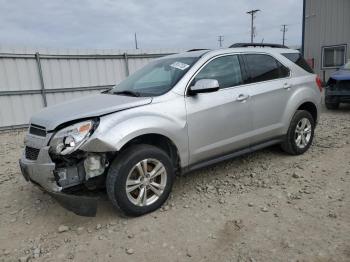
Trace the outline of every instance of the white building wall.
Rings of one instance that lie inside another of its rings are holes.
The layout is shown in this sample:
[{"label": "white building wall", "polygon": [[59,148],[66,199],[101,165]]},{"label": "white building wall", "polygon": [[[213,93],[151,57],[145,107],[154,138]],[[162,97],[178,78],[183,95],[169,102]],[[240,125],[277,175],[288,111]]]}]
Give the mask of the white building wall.
[{"label": "white building wall", "polygon": [[322,69],[322,47],[327,46],[347,44],[347,59],[350,59],[350,0],[305,0],[305,26],[304,53],[305,58],[309,60],[314,59],[314,66],[315,72],[319,74],[323,79],[328,81],[329,75],[337,69]]},{"label": "white building wall", "polygon": [[[185,50],[144,50],[140,49],[136,50],[86,50],[64,49],[42,49],[20,48],[8,48],[0,46],[0,130],[27,125],[31,115],[43,108],[45,103],[44,96],[46,99],[47,107],[67,100],[99,92],[121,81],[127,76],[127,72],[132,73],[149,62],[153,59],[168,54],[181,52]],[[40,55],[40,61],[44,86],[44,94],[40,93],[42,88],[38,65],[35,55],[38,51]],[[127,57],[125,60],[125,53]]]}]

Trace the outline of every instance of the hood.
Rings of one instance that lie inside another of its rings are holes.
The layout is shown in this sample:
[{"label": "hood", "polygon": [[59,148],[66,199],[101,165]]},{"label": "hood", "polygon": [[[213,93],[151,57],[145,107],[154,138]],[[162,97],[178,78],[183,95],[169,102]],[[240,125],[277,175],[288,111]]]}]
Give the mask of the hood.
[{"label": "hood", "polygon": [[330,77],[335,80],[339,81],[350,80],[350,70],[345,69],[341,69],[337,71],[333,73],[332,73]]},{"label": "hood", "polygon": [[152,102],[152,98],[148,97],[134,97],[117,95],[107,94],[98,94],[73,100],[52,106],[46,108],[31,117],[31,123],[45,127],[47,131],[54,130],[59,125],[71,121],[79,119],[96,117],[130,108],[136,107],[148,104]]}]

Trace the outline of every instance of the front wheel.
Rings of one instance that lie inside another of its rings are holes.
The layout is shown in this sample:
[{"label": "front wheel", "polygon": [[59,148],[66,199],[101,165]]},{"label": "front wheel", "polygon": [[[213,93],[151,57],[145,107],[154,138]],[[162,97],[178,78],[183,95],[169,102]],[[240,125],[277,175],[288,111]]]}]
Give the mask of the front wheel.
[{"label": "front wheel", "polygon": [[153,211],[159,208],[167,199],[170,193],[173,184],[174,176],[174,169],[171,161],[168,155],[162,150],[156,147],[149,145],[137,145],[129,147],[117,157],[113,162],[107,175],[106,183],[107,193],[113,205],[128,215],[135,216],[139,216]]},{"label": "front wheel", "polygon": [[286,152],[293,155],[299,155],[304,153],[308,150],[312,143],[314,135],[315,122],[312,116],[308,111],[302,110],[298,110],[294,115],[290,124],[288,131],[284,141],[281,145],[282,149]]}]

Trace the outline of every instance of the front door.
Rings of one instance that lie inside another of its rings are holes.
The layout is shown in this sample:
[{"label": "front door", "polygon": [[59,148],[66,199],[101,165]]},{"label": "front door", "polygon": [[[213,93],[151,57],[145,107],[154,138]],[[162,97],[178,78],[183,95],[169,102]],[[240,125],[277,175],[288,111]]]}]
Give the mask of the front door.
[{"label": "front door", "polygon": [[185,97],[186,103],[189,142],[190,160],[190,164],[192,164],[231,152],[242,148],[249,147],[250,141],[250,132],[252,128],[250,101],[248,94],[245,87],[240,85],[243,83],[241,71],[240,62],[237,55],[225,55],[213,59],[205,64],[189,85],[191,86],[200,79],[216,79],[219,83],[220,89],[215,92],[199,94]]}]

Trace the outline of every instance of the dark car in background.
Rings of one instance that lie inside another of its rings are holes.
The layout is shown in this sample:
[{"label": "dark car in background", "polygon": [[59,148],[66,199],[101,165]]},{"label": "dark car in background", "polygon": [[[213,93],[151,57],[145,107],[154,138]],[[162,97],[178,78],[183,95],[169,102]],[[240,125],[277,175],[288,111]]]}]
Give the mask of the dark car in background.
[{"label": "dark car in background", "polygon": [[325,104],[328,109],[337,109],[340,103],[350,103],[350,59],[347,64],[331,75],[327,83],[325,95]]}]

